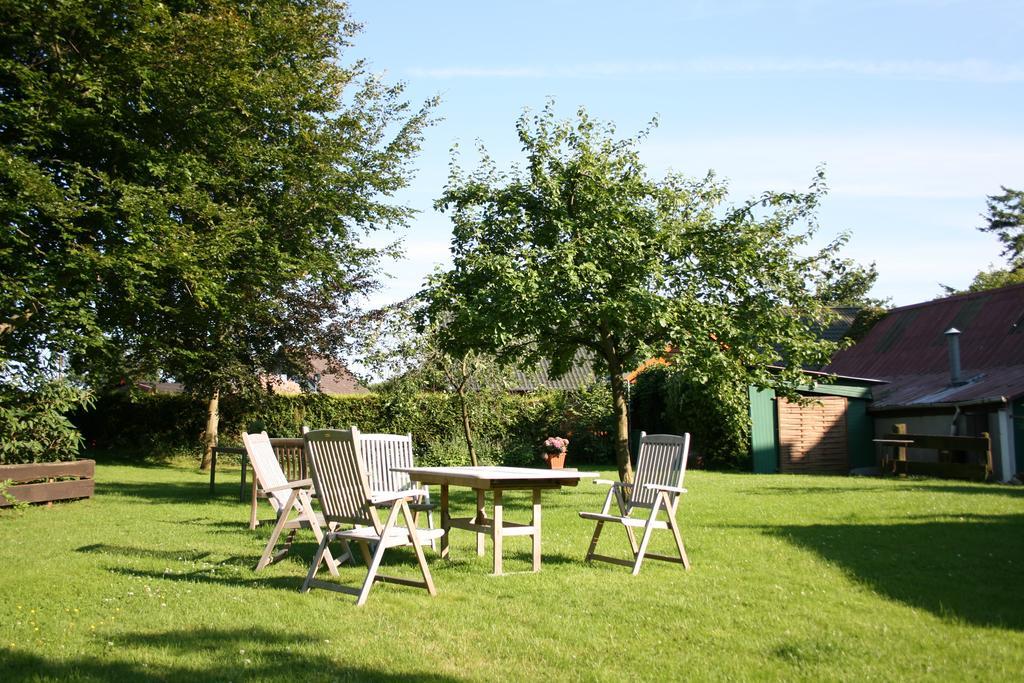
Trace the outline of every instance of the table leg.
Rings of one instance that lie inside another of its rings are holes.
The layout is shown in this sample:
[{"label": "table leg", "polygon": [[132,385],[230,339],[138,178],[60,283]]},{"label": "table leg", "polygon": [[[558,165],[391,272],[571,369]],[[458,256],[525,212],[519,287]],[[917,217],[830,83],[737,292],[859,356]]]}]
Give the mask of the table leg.
[{"label": "table leg", "polygon": [[217,450],[218,449],[214,448],[211,453],[210,472],[210,481],[209,485],[210,489],[210,493],[212,496],[215,492],[215,478],[217,458]]},{"label": "table leg", "polygon": [[441,549],[440,554],[442,558],[449,558],[449,538],[451,527],[449,509],[449,484],[440,484],[440,490],[441,522],[441,526],[445,533],[440,540]]},{"label": "table leg", "polygon": [[541,562],[541,489],[533,489],[533,514],[532,525],[534,528],[532,536],[532,540],[533,562],[532,569],[535,573],[540,570]]},{"label": "table leg", "polygon": [[[477,506],[476,515],[474,521],[475,524],[486,524],[485,497],[485,491],[482,489],[476,489],[476,502]],[[477,531],[476,535],[477,551],[477,556],[483,556],[485,549],[485,533]]]},{"label": "table leg", "polygon": [[241,456],[241,472],[240,489],[239,500],[244,502],[246,498],[245,494],[246,484],[246,473],[248,461],[247,453],[243,453]]},{"label": "table leg", "polygon": [[503,533],[502,534],[503,517],[502,492],[500,488],[493,491],[493,504],[494,510],[492,522],[492,530],[494,550],[494,575],[502,575]]}]

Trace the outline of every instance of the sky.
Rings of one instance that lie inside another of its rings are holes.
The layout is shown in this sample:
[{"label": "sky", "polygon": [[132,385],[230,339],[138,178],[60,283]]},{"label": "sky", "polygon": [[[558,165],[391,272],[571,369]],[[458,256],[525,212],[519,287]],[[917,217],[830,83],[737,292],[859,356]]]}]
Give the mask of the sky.
[{"label": "sky", "polygon": [[[803,190],[809,185],[818,166],[825,165],[829,193],[819,210],[820,244],[845,231],[851,235],[843,255],[865,264],[874,262],[880,274],[872,295],[902,306],[937,297],[943,284],[964,288],[979,270],[1002,264],[998,239],[981,231],[986,195],[998,194],[1001,186],[1024,187],[1024,1],[971,0],[752,0],[616,2],[563,0],[490,2],[353,0],[349,11],[364,27],[341,60],[365,59],[369,71],[406,85],[405,97],[415,105],[439,95],[438,122],[428,129],[411,184],[394,199],[419,211],[402,234],[407,257],[384,266],[390,276],[369,305],[392,303],[419,290],[427,273],[449,264],[450,220],[431,208],[446,182],[452,145],[459,144],[463,168],[473,168],[478,140],[503,165],[522,161],[514,125],[523,110],[539,111],[551,97],[561,118],[570,118],[581,105],[598,119],[613,122],[622,138],[632,136],[657,115],[659,124],[640,149],[650,175],[657,178],[669,171],[700,177],[711,170],[729,182],[731,199],[737,203],[768,190]],[[380,236],[374,242],[380,245],[396,236]]]}]

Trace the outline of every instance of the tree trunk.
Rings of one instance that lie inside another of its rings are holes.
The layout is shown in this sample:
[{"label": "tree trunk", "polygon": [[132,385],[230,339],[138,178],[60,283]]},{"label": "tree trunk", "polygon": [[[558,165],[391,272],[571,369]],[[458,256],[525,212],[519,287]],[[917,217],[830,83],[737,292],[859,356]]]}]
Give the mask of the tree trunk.
[{"label": "tree trunk", "polygon": [[214,390],[209,400],[207,424],[204,436],[204,450],[200,466],[200,470],[208,470],[212,461],[213,453],[213,448],[217,446],[218,439],[219,419],[219,388]]},{"label": "tree trunk", "polygon": [[466,397],[466,391],[464,385],[460,385],[457,392],[459,398],[461,411],[464,434],[472,466],[477,466],[478,462],[471,430],[471,420]]},{"label": "tree trunk", "polygon": [[602,351],[609,368],[613,403],[613,413],[616,425],[615,446],[616,461],[620,480],[627,483],[633,483],[633,472],[630,460],[629,447],[629,437],[628,406],[626,396],[626,382],[622,375],[622,368],[614,341],[610,332],[602,328]]}]

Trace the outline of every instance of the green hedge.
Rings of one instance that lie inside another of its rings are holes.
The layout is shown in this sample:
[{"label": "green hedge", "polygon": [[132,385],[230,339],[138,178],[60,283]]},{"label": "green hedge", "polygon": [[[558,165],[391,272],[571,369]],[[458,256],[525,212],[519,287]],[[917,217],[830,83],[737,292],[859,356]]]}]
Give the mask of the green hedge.
[{"label": "green hedge", "polygon": [[[334,396],[315,394],[291,396],[269,395],[252,398],[225,396],[220,403],[220,445],[239,445],[242,431],[251,427],[263,428],[272,436],[299,436],[303,424],[313,428],[346,428],[353,424],[365,432],[412,433],[418,460],[426,464],[454,464],[468,461],[457,397],[448,394],[383,392],[349,396]],[[481,461],[498,464],[538,465],[540,443],[549,435],[571,435],[570,457],[574,463],[613,463],[613,446],[610,434],[610,402],[602,388],[579,392],[541,392],[524,395],[484,392],[472,398],[473,425]],[[206,402],[183,395],[142,395],[113,394],[99,399],[94,409],[78,413],[74,418],[89,448],[112,448],[145,456],[200,452],[206,415]]]},{"label": "green hedge", "polygon": [[657,366],[642,373],[637,378],[631,397],[631,427],[634,431],[681,434],[688,431],[691,435],[691,466],[750,471],[750,431],[749,408],[746,385],[728,380],[712,381],[702,384],[689,382],[685,374],[671,371]]}]

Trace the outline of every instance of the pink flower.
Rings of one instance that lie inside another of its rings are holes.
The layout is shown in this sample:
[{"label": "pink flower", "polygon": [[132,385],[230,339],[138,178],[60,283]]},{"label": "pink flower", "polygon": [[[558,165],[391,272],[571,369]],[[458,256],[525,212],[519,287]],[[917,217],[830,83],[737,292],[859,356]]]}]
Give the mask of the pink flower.
[{"label": "pink flower", "polygon": [[545,454],[545,460],[547,460],[547,454],[556,454],[560,453],[566,449],[569,443],[568,439],[556,436],[552,436],[545,440],[542,446],[542,450]]}]

